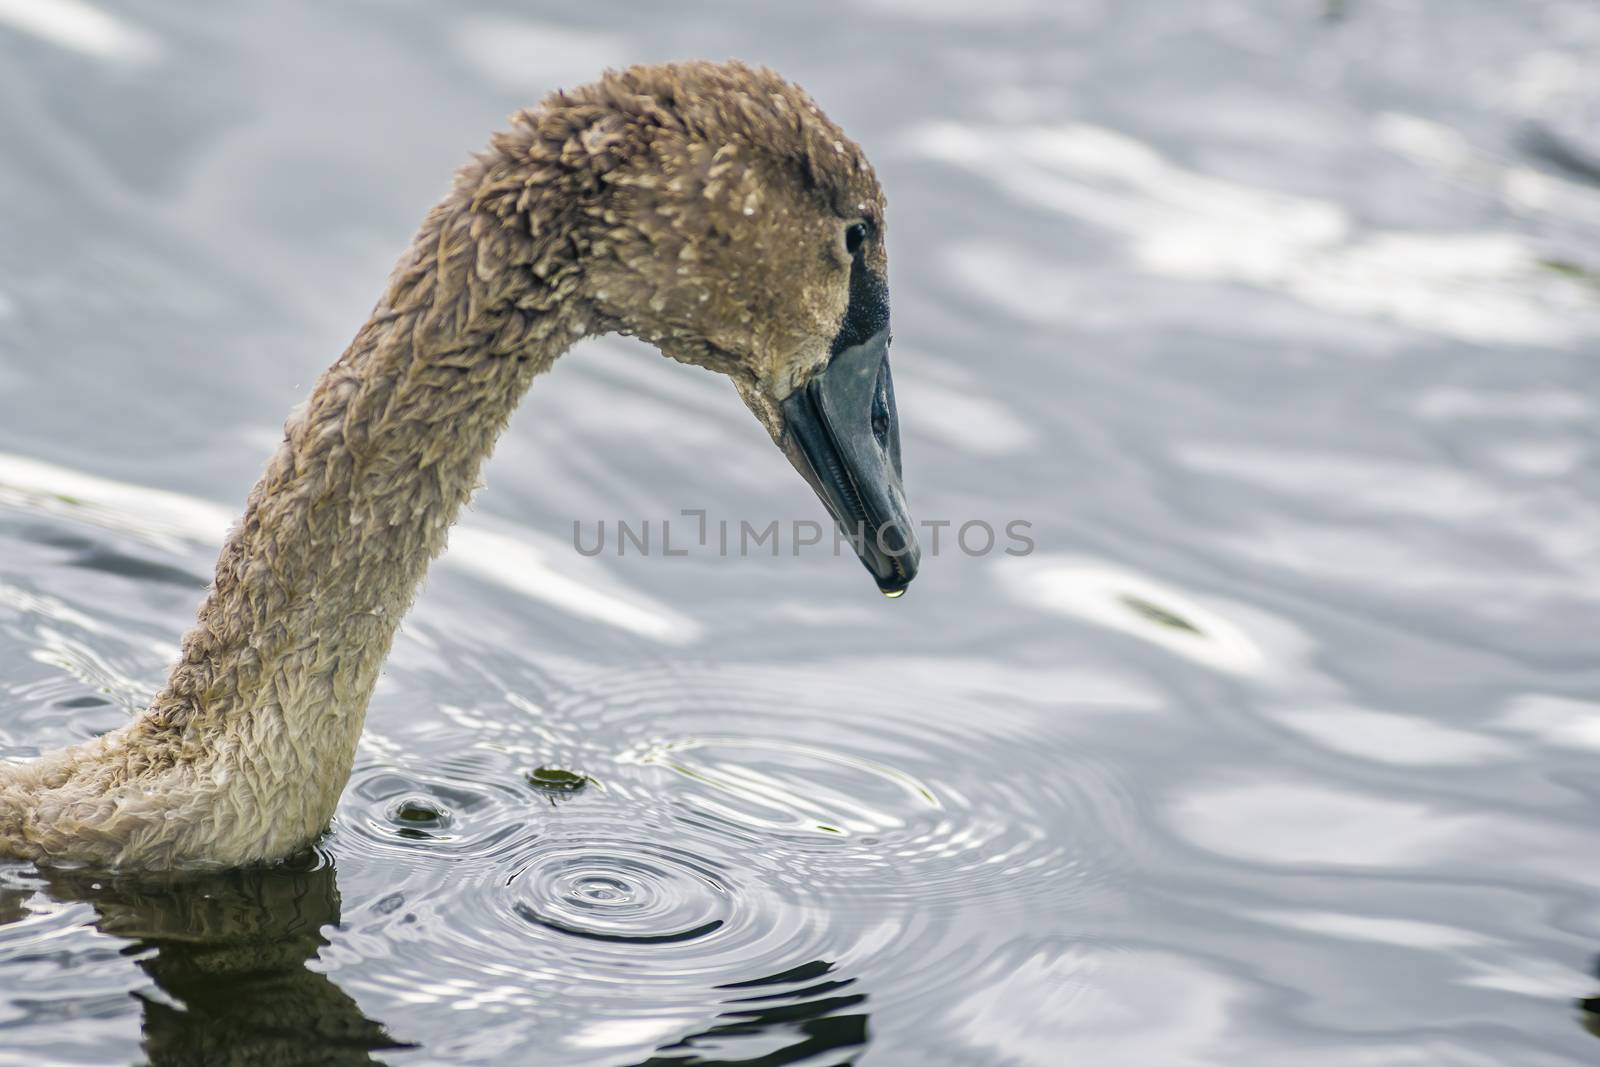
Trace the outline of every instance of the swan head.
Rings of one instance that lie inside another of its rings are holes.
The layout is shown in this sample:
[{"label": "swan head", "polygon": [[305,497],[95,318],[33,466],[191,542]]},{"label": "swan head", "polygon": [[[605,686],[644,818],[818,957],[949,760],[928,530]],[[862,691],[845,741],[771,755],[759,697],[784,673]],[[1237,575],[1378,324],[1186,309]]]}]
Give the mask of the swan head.
[{"label": "swan head", "polygon": [[863,152],[799,89],[774,73],[733,62],[634,67],[545,102],[564,118],[563,154],[590,164],[595,186],[577,228],[583,245],[578,285],[596,328],[639,336],[672,358],[723,373],[825,505],[885,594],[899,595],[916,575],[920,552],[903,490],[897,417],[889,360],[890,334],[884,196]]}]

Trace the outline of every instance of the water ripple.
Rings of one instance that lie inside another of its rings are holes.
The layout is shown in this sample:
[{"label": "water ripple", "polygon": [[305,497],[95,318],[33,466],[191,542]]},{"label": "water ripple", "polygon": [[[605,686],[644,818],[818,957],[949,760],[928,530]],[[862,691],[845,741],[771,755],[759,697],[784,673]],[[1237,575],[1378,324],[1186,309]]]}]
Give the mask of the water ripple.
[{"label": "water ripple", "polygon": [[583,843],[550,846],[507,880],[525,896],[511,904],[515,913],[528,922],[570,936],[625,945],[650,945],[692,941],[713,934],[727,924],[729,903],[736,895],[721,873],[692,854],[677,848],[627,841],[610,850]]}]

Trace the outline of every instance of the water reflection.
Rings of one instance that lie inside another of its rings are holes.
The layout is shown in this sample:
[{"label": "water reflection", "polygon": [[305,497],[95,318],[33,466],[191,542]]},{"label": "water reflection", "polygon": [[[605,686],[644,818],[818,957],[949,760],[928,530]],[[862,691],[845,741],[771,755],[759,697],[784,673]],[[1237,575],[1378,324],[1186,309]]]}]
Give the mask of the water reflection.
[{"label": "water reflection", "polygon": [[[133,960],[154,984],[131,992],[142,1010],[142,1049],[149,1067],[219,1067],[313,1063],[330,1067],[383,1064],[382,1051],[422,1048],[392,1035],[382,1022],[369,1018],[335,980],[310,966],[329,942],[322,931],[340,925],[341,903],[334,866],[326,855],[313,851],[277,867],[175,876],[15,870],[0,892],[0,926],[23,921],[55,903],[90,905],[96,930],[126,942],[117,953]],[[857,978],[840,974],[835,963],[818,959],[759,978],[714,986],[711,1023],[661,1046],[636,1067],[679,1065],[769,1067],[802,1062],[846,1062],[869,1041],[868,1017]],[[845,1059],[821,1061],[828,1054],[842,1054]]]},{"label": "water reflection", "polygon": [[160,59],[161,48],[158,40],[139,27],[84,0],[37,0],[27,4],[0,4],[0,23],[45,42],[104,62],[127,65],[144,65]]},{"label": "water reflection", "polygon": [[[1579,1011],[1579,1021],[1584,1028],[1596,1037],[1600,1037],[1600,996],[1592,996],[1579,999],[1576,1005]],[[1600,978],[1600,957],[1596,957],[1592,968],[1596,976]]]},{"label": "water reflection", "polygon": [[[1150,275],[1192,282],[1232,282],[1274,290],[1330,315],[1390,321],[1420,332],[1472,343],[1561,347],[1590,331],[1591,294],[1562,274],[1535,282],[1540,255],[1534,241],[1509,230],[1364,230],[1344,204],[1223,178],[1184,166],[1154,146],[1118,130],[1089,123],[998,125],[992,122],[933,121],[906,133],[904,151],[969,173],[1033,210],[1090,224],[1122,238],[1137,269]],[[1054,259],[1030,263],[1008,251],[979,267],[964,247],[948,257],[951,271],[1006,312],[1050,322],[1075,322],[1080,302],[1045,297],[1040,288],[1060,291],[1073,283],[1069,260]],[[1401,120],[1402,142],[1412,142],[1415,125]]]},{"label": "water reflection", "polygon": [[1600,184],[1600,162],[1593,158],[1581,147],[1570,142],[1558,131],[1542,123],[1532,123],[1523,131],[1522,148],[1535,158],[1551,165],[1566,174],[1592,184]]},{"label": "water reflection", "polygon": [[[310,853],[279,867],[182,876],[110,876],[58,871],[41,873],[37,885],[54,900],[89,904],[95,911],[94,925],[103,933],[129,941],[121,953],[134,959],[156,987],[132,992],[143,1011],[143,1050],[151,1067],[170,1067],[315,1063],[334,1066],[377,1063],[372,1052],[409,1047],[372,1019],[328,976],[306,966],[327,943],[322,928],[340,923],[340,899],[333,865],[321,854]],[[16,921],[28,913],[33,892],[23,889],[0,890],[0,921]]]},{"label": "water reflection", "polygon": [[[480,522],[466,522],[453,530],[448,553],[440,562],[492,585],[519,593],[568,613],[671,645],[693,643],[703,635],[700,623],[619,584],[600,563],[573,556],[563,541],[542,532]],[[114,531],[118,534],[179,555],[194,551],[204,561],[234,519],[232,508],[182,494],[112,480],[19,456],[0,453],[0,503],[41,517],[60,517]],[[86,536],[63,535],[45,525],[33,536],[47,544],[69,539],[58,547],[82,550],[86,554],[74,564],[128,577],[161,580],[184,586],[203,586],[205,581],[190,571],[108,551]]]},{"label": "water reflection", "polygon": [[[833,963],[814,961],[768,977],[723,985],[717,988],[734,994],[714,1025],[663,1047],[636,1067],[771,1067],[808,1061],[828,1053],[856,1053],[869,1042],[867,1012],[860,1010],[868,996],[852,989],[857,979],[836,977]],[[771,992],[775,988],[803,983],[802,988],[784,992]]]}]

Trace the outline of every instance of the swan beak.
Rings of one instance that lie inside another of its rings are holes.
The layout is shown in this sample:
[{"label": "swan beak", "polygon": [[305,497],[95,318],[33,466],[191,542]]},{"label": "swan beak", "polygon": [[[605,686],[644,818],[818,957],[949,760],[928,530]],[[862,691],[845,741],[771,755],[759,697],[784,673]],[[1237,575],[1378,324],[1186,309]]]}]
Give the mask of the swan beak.
[{"label": "swan beak", "polygon": [[891,597],[900,595],[916,575],[921,554],[902,485],[898,424],[888,356],[889,334],[884,329],[863,343],[838,352],[822,371],[780,403],[784,422],[783,447],[792,464],[812,486],[883,592]]}]

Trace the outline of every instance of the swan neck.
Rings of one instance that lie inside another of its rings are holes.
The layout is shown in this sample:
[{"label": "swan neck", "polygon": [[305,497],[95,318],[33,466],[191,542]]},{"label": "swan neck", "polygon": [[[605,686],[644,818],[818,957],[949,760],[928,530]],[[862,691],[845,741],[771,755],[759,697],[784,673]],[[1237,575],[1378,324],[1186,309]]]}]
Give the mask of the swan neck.
[{"label": "swan neck", "polygon": [[542,251],[527,229],[483,209],[482,186],[492,180],[493,160],[479,160],[463,171],[452,194],[429,215],[366,325],[287,422],[283,439],[222,550],[213,584],[170,677],[148,712],[119,741],[146,762],[171,764],[234,802],[212,804],[213,817],[238,824],[212,830],[244,850],[229,861],[279,854],[310,841],[326,824],[350,772],[368,701],[399,624],[432,558],[445,548],[447,530],[478,482],[481,467],[531,380],[586,330],[573,295],[575,264],[541,278],[530,269]]}]

